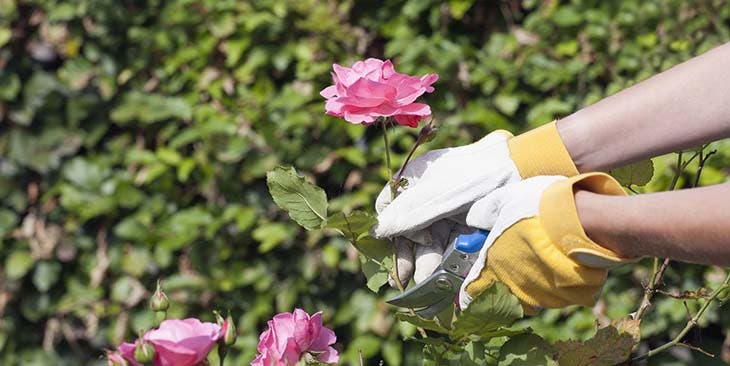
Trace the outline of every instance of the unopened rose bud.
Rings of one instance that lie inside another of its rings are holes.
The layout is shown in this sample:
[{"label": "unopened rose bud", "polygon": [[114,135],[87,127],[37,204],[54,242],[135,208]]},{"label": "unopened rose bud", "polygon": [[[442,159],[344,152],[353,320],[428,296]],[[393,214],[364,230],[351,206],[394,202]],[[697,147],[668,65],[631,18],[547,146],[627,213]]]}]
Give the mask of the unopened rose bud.
[{"label": "unopened rose bud", "polygon": [[149,343],[140,338],[139,343],[138,341],[135,350],[134,357],[136,361],[143,364],[147,364],[152,362],[155,356],[155,350],[152,344]]},{"label": "unopened rose bud", "polygon": [[426,143],[432,141],[435,137],[437,133],[438,130],[431,122],[423,126],[419,133],[419,139],[421,143]]},{"label": "unopened rose bud", "polygon": [[108,352],[107,354],[108,366],[127,366],[129,365],[127,361],[119,353],[115,352]]},{"label": "unopened rose bud", "polygon": [[235,344],[237,337],[237,333],[234,321],[231,315],[229,314],[224,321],[222,327],[221,331],[222,335],[222,340],[225,345],[228,346]]},{"label": "unopened rose bud", "polygon": [[150,307],[153,311],[157,311],[164,312],[168,310],[170,305],[169,300],[167,296],[162,289],[160,280],[158,280],[156,290],[152,296],[150,300]]}]

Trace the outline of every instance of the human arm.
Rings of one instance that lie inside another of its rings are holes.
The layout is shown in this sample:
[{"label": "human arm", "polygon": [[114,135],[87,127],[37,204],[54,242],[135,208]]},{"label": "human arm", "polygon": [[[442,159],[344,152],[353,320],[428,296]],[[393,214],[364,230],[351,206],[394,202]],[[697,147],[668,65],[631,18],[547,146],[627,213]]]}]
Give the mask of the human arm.
[{"label": "human arm", "polygon": [[578,189],[575,195],[576,206],[581,223],[587,235],[597,243],[623,257],[635,257],[648,256],[666,258],[695,263],[726,266],[730,264],[730,183],[686,190],[627,196],[614,196],[598,194]]},{"label": "human arm", "polygon": [[618,167],[643,159],[695,146],[730,136],[730,43],[727,43],[578,111],[556,123],[558,131],[579,172],[602,171]]}]

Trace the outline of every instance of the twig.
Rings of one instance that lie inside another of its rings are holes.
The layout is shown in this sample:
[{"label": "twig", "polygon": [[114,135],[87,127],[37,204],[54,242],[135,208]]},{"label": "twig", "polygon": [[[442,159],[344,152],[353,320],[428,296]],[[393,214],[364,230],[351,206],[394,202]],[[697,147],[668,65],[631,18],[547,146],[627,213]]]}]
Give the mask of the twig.
[{"label": "twig", "polygon": [[706,351],[699,347],[690,345],[691,344],[683,343],[677,343],[676,346],[679,346],[687,348],[691,350],[697,351],[706,355],[710,357],[714,358],[714,354],[712,354]]},{"label": "twig", "polygon": [[680,292],[676,290],[672,291],[665,291],[657,289],[656,288],[655,292],[663,295],[677,299],[694,299],[694,300],[702,298],[707,299],[711,294],[710,290],[705,288],[701,288],[696,291],[686,291]]},{"label": "twig", "polygon": [[710,151],[709,153],[703,156],[702,153],[703,150],[700,150],[700,159],[696,175],[692,185],[692,187],[696,187],[698,186],[700,177],[704,166],[706,161],[714,154],[718,151],[716,150]]},{"label": "twig", "polygon": [[[639,361],[648,358],[679,344],[682,339],[697,323],[709,306],[719,295],[721,293],[727,289],[730,289],[730,274],[728,274],[723,284],[713,291],[712,295],[709,297],[696,314],[690,319],[682,330],[673,340],[632,359],[633,362]],[[684,346],[689,348],[688,344]]]},{"label": "twig", "polygon": [[665,259],[661,266],[657,269],[659,259],[654,257],[654,267],[655,269],[652,274],[650,281],[645,288],[644,295],[640,306],[633,318],[637,320],[643,316],[651,305],[651,299],[656,292],[656,288],[661,281],[664,273],[669,264],[670,260],[669,259]]},{"label": "twig", "polygon": [[359,348],[358,350],[359,360],[359,364],[360,366],[364,366],[364,363],[362,349]]}]

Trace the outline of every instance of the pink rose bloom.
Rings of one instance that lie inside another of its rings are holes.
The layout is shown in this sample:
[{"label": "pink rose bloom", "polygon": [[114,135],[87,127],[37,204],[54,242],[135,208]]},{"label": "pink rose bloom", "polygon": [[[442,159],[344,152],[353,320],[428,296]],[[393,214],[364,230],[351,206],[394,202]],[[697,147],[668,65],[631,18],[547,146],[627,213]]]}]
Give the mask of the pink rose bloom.
[{"label": "pink rose bloom", "polygon": [[370,58],[364,61],[358,61],[350,69],[334,63],[332,77],[335,84],[323,89],[320,93],[326,100],[326,113],[338,117],[355,124],[371,124],[379,117],[394,117],[397,123],[411,127],[417,127],[419,121],[431,114],[430,108],[427,104],[415,103],[415,100],[425,92],[431,93],[434,89],[431,85],[438,80],[438,74],[429,74],[419,77],[402,74],[396,72],[390,60],[383,61],[375,58]]},{"label": "pink rose bloom", "polygon": [[[204,361],[212,348],[221,337],[221,328],[217,324],[200,321],[194,318],[180,320],[164,320],[157,329],[150,330],[142,337],[145,341],[151,343],[155,350],[155,357],[153,362],[155,366],[194,366]],[[119,348],[119,352],[134,366],[140,366],[134,359],[135,344],[123,343]]]},{"label": "pink rose bloom", "polygon": [[283,366],[296,364],[303,353],[308,352],[315,356],[318,361],[325,363],[337,363],[339,359],[337,351],[329,345],[336,343],[336,337],[333,331],[322,325],[321,312],[318,312],[310,317],[306,312],[300,309],[295,309],[293,313],[282,313],[275,315],[273,319],[268,322],[268,329],[260,335],[260,339],[257,349],[259,353],[252,362],[251,366]]}]

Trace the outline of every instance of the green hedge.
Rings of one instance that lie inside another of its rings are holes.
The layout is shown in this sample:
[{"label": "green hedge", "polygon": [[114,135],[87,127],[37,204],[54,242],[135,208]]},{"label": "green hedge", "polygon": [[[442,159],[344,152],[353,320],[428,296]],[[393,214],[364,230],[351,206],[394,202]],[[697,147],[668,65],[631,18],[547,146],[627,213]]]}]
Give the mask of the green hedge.
[{"label": "green hedge", "polygon": [[[162,278],[173,301],[172,316],[196,315],[212,320],[211,309],[231,309],[242,333],[231,359],[242,365],[253,359],[258,334],[273,313],[300,307],[310,311],[324,310],[325,322],[335,328],[345,363],[355,362],[359,348],[370,363],[418,365],[420,346],[401,341],[415,329],[395,321],[383,299],[388,293],[373,294],[366,288],[353,247],[332,232],[303,232],[274,205],[266,189],[265,172],[280,164],[291,164],[329,192],[332,210],[372,209],[374,196],[386,180],[379,132],[326,116],[319,90],[330,84],[331,63],[348,64],[369,56],[393,59],[400,73],[440,73],[435,92],[427,97],[441,131],[428,148],[465,144],[499,127],[517,133],[567,114],[730,39],[730,4],[721,0],[524,1],[422,0],[395,1],[243,0],[48,0],[30,1],[0,0],[0,337],[0,365],[103,365],[102,352],[154,322],[145,302],[157,278]],[[636,309],[650,266],[630,265],[612,271],[597,316],[622,317]],[[590,309],[548,310],[529,321],[546,339],[590,336],[595,318]],[[686,322],[682,302],[661,297],[643,325],[644,346],[656,345],[672,337]],[[670,288],[693,289],[716,281],[719,269],[673,264],[665,280]],[[713,308],[693,340],[717,355],[730,326],[729,314]],[[730,159],[730,146],[724,142],[703,172],[703,185],[725,181]],[[657,172],[647,191],[667,189],[673,157],[655,158]],[[696,353],[676,352],[655,360],[694,363],[710,364]],[[393,137],[405,151],[416,135],[402,127]],[[691,174],[679,180],[684,187]]]}]

